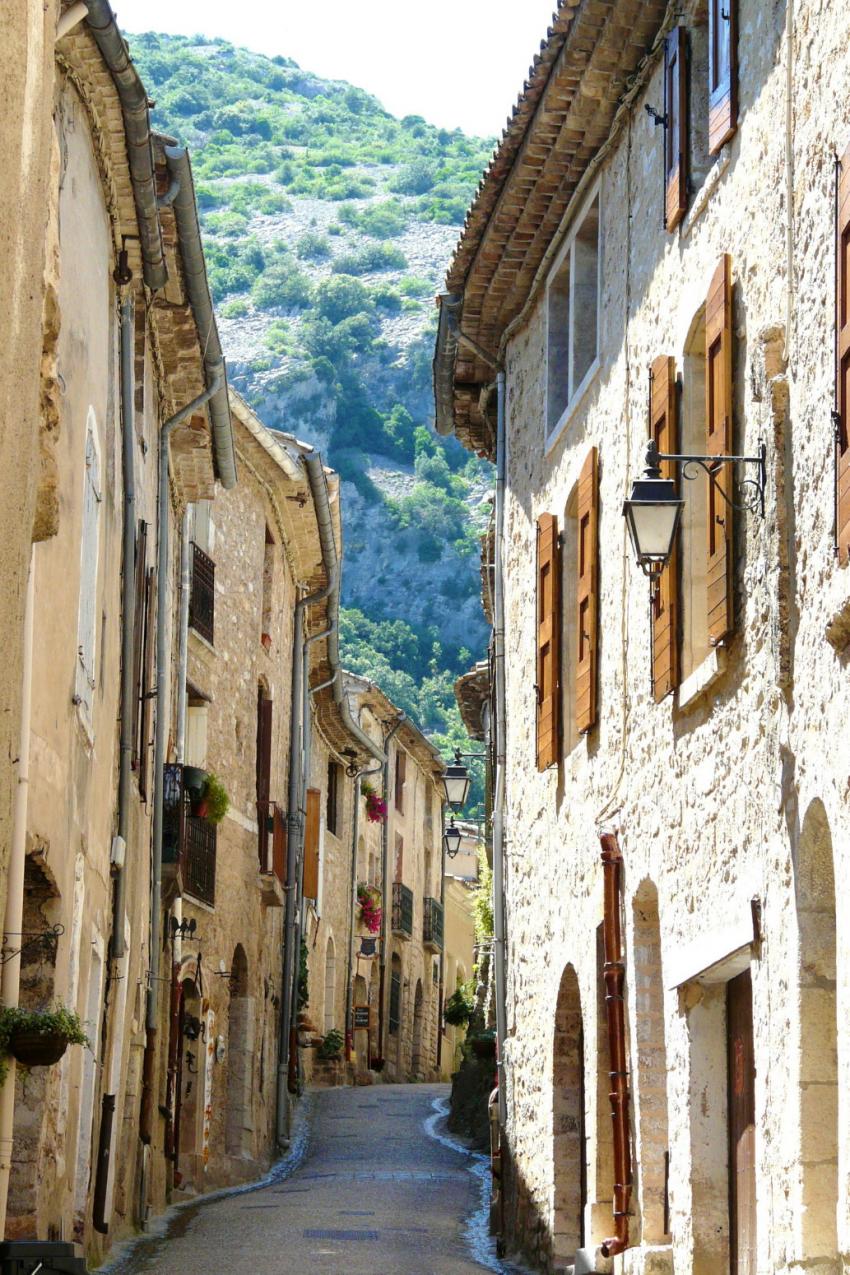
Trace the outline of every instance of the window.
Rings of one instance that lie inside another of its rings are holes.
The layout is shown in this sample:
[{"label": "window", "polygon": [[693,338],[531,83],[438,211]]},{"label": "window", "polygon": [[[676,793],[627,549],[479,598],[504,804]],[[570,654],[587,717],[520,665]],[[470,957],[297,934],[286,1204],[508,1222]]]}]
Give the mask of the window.
[{"label": "window", "polygon": [[399,883],[403,881],[404,844],[403,837],[397,833],[395,836],[395,863],[394,882]]},{"label": "window", "polygon": [[537,524],[537,657],[536,689],[537,711],[537,768],[542,771],[558,762],[560,738],[560,631],[561,624],[560,589],[561,560],[560,545],[556,518],[549,513],[539,516]]},{"label": "window", "polygon": [[318,901],[319,895],[320,826],[320,790],[308,788],[304,837],[303,862],[303,897]]},{"label": "window", "polygon": [[399,1032],[401,1012],[401,965],[398,957],[394,955],[392,961],[389,1012],[389,1033],[396,1036]]},{"label": "window", "polygon": [[133,674],[134,692],[132,722],[132,732],[133,744],[132,767],[135,771],[139,769],[142,751],[140,729],[140,722],[144,690],[143,682],[146,608],[147,592],[146,557],[147,551],[147,523],[140,520],[135,547],[134,631],[133,638]]},{"label": "window", "polygon": [[395,786],[394,801],[396,810],[400,813],[404,813],[404,795],[406,768],[406,753],[401,749],[396,750],[395,771]]},{"label": "window", "polygon": [[341,768],[338,764],[331,760],[328,764],[326,817],[326,827],[328,832],[337,835],[338,828],[339,788]]},{"label": "window", "polygon": [[568,412],[584,391],[598,365],[599,341],[600,239],[600,198],[598,190],[579,218],[568,242],[563,249],[549,282],[547,292],[547,425],[550,445],[565,422]]},{"label": "window", "polygon": [[670,232],[680,223],[687,206],[687,157],[687,35],[684,27],[678,25],[665,38],[665,227]]},{"label": "window", "polygon": [[709,151],[714,155],[736,130],[738,105],[737,42],[737,0],[709,0]]},{"label": "window", "polygon": [[89,409],[86,440],[82,522],[80,584],[78,623],[78,657],[75,684],[75,699],[88,726],[92,727],[93,693],[96,682],[95,672],[96,644],[96,602],[98,571],[101,492],[100,487],[100,458],[96,435],[96,423],[93,410]]},{"label": "window", "polygon": [[267,650],[271,650],[273,624],[272,611],[274,582],[274,570],[275,560],[274,556],[275,542],[267,525],[265,531],[264,561],[262,595],[261,643]]},{"label": "window", "polygon": [[256,790],[258,833],[258,856],[261,871],[266,872],[270,870],[268,849],[269,841],[270,823],[273,831],[274,820],[270,797],[273,713],[273,701],[269,697],[264,686],[260,685],[258,689],[257,706],[256,763]]},{"label": "window", "polygon": [[206,769],[207,753],[208,702],[189,689],[186,719],[186,735],[184,755],[185,765]]},{"label": "window", "polygon": [[215,565],[213,560],[194,542],[189,613],[189,625],[212,645],[214,641],[214,625]]}]

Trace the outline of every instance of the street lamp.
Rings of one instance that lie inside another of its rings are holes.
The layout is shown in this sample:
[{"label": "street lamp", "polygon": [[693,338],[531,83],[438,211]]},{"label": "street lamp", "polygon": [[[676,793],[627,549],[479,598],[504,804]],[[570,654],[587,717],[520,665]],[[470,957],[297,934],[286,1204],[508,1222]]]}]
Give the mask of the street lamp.
[{"label": "street lamp", "polygon": [[471,783],[469,774],[462,761],[462,754],[458,749],[455,754],[454,762],[448,765],[442,777],[446,803],[455,810],[461,810],[466,801]]},{"label": "street lamp", "polygon": [[456,825],[452,816],[450,823],[443,836],[443,843],[445,852],[448,858],[452,859],[459,853],[462,837],[461,831]]},{"label": "street lamp", "polygon": [[[662,478],[660,464],[667,461],[681,467],[682,477],[694,481],[700,469],[706,473],[712,486],[731,509],[764,515],[766,479],[766,444],[760,442],[757,456],[737,456],[733,455],[699,456],[659,453],[655,439],[649,439],[646,452],[646,467],[643,477],[634,481],[630,498],[624,501],[623,512],[638,563],[648,576],[657,577],[669,561],[685,501],[677,495],[674,480]],[[720,465],[753,465],[757,467],[756,477],[743,478],[740,485],[748,497],[742,505],[733,502],[718,481]]]}]

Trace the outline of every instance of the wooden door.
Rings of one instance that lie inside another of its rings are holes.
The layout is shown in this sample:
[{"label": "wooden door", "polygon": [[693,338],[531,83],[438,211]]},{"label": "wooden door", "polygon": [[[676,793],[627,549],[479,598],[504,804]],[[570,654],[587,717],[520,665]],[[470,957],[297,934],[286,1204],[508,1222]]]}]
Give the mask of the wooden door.
[{"label": "wooden door", "polygon": [[756,1186],[755,1163],[753,1017],[751,974],[747,970],[727,984],[728,1105],[730,1209],[730,1275],[756,1275]]}]

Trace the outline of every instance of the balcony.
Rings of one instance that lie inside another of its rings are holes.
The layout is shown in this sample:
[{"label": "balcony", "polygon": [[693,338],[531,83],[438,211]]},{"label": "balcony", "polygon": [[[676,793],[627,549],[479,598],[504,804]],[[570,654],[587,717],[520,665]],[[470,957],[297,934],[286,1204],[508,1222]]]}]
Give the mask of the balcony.
[{"label": "balcony", "polygon": [[424,901],[423,930],[423,942],[425,947],[436,953],[442,952],[444,940],[444,915],[443,908],[439,900],[425,896]]},{"label": "balcony", "polygon": [[163,833],[162,852],[163,865],[172,869],[171,873],[165,872],[166,877],[179,875],[186,891],[201,901],[213,906],[215,901],[215,889],[217,828],[207,820],[193,815],[190,795],[183,785],[183,766],[168,763],[164,769]]},{"label": "balcony", "polygon": [[197,633],[212,645],[214,641],[214,597],[215,563],[193,542],[193,559],[189,611],[189,624]]},{"label": "balcony", "polygon": [[401,883],[396,882],[392,887],[392,932],[397,935],[408,938],[412,937],[413,931],[413,917],[414,903],[413,892]]}]

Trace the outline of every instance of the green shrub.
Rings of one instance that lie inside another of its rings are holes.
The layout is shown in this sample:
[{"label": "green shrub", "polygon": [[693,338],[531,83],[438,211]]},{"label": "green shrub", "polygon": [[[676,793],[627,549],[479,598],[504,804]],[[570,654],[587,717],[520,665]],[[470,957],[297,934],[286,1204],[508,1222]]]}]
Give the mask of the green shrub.
[{"label": "green shrub", "polygon": [[326,236],[316,232],[306,232],[299,240],[296,246],[296,254],[300,259],[315,261],[327,260],[331,255],[331,248]]},{"label": "green shrub", "polygon": [[270,263],[252,286],[252,300],[261,310],[276,307],[286,310],[303,310],[309,306],[313,297],[313,290],[309,278],[289,259],[281,258]]},{"label": "green shrub", "polygon": [[249,313],[249,305],[243,298],[235,298],[222,305],[220,311],[223,317],[230,318],[236,318],[243,317]]},{"label": "green shrub", "polygon": [[332,270],[336,273],[357,276],[370,273],[404,269],[407,265],[407,260],[399,248],[383,243],[366,244],[355,252],[340,255],[333,261]]},{"label": "green shrub", "polygon": [[444,1016],[446,1023],[452,1026],[466,1026],[469,1022],[474,1011],[475,997],[475,983],[471,980],[458,986],[454,993],[446,999],[444,1010]]},{"label": "green shrub", "polygon": [[322,1059],[330,1060],[337,1059],[341,1056],[344,1046],[344,1038],[341,1032],[335,1029],[331,1029],[324,1037],[317,1051],[317,1056]]}]

